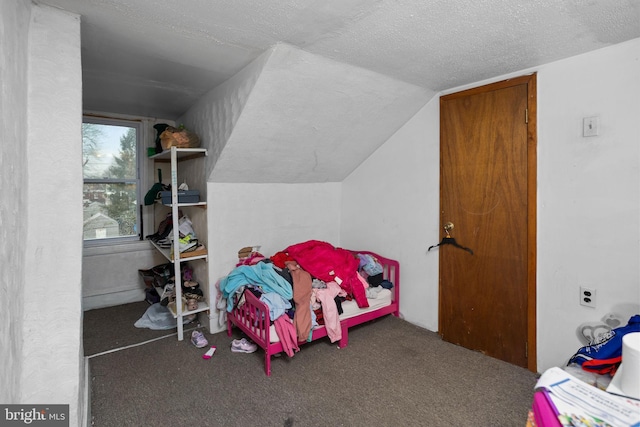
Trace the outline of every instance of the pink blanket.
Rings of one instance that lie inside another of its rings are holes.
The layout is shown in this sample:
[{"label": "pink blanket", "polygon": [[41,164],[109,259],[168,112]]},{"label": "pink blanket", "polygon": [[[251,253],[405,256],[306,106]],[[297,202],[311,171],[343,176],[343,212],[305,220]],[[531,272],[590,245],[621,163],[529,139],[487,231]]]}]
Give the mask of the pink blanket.
[{"label": "pink blanket", "polygon": [[369,307],[364,286],[357,276],[357,272],[359,265],[359,259],[349,251],[339,248],[335,248],[330,243],[314,240],[292,245],[285,249],[286,253],[297,262],[300,266],[314,277],[326,282],[335,281],[348,293],[353,296],[356,302],[360,308]]}]

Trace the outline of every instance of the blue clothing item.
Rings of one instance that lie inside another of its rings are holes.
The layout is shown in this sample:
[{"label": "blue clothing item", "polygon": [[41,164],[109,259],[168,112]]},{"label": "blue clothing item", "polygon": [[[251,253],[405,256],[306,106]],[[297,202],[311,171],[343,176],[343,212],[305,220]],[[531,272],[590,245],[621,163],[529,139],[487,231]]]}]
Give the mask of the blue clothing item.
[{"label": "blue clothing item", "polygon": [[372,276],[383,273],[383,269],[381,265],[375,258],[368,254],[357,254],[360,260],[359,268],[363,270],[370,276]]},{"label": "blue clothing item", "polygon": [[243,286],[252,285],[259,287],[265,292],[275,292],[287,300],[293,299],[292,285],[276,272],[270,263],[259,262],[254,265],[242,265],[236,268],[227,276],[220,280],[219,287],[223,298],[227,299],[227,311],[231,312],[233,308],[233,299],[229,297]]},{"label": "blue clothing item", "polygon": [[275,292],[269,292],[261,294],[260,300],[264,302],[269,308],[269,314],[272,321],[276,319],[285,313],[287,309],[292,308],[291,303]]},{"label": "blue clothing item", "polygon": [[390,289],[389,290],[393,288],[393,283],[387,280],[382,280],[382,283],[381,281],[380,286],[386,289]]},{"label": "blue clothing item", "polygon": [[[572,356],[567,364],[576,363],[582,366],[586,371],[585,367],[599,360],[616,365],[620,365],[622,353],[622,339],[625,334],[635,332],[640,332],[640,315],[634,315],[629,320],[627,325],[613,329],[607,334],[601,337],[599,341],[587,346],[582,347]],[[608,368],[601,366],[597,367],[604,372]],[[615,366],[612,371],[615,372]]]}]

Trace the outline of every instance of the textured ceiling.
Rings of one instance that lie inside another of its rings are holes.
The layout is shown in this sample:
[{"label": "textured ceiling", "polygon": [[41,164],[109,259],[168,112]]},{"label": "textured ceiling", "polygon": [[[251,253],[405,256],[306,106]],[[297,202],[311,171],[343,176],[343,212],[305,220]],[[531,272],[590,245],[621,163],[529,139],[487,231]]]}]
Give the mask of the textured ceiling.
[{"label": "textured ceiling", "polygon": [[205,93],[228,79],[272,46],[282,42],[335,61],[363,68],[432,91],[439,91],[553,61],[635,38],[640,37],[640,1],[635,0],[339,0],[165,0],[40,0],[40,2],[82,15],[82,50],[84,109],[171,119],[179,117]]}]

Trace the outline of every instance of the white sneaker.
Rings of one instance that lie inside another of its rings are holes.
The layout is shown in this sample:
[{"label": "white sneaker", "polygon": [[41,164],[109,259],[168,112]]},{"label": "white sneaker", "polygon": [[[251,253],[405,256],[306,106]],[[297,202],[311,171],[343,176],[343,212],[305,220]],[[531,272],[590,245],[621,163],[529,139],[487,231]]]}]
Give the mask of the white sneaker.
[{"label": "white sneaker", "polygon": [[186,215],[179,219],[179,226],[178,228],[181,236],[186,236],[191,235],[195,239],[196,235],[193,229],[191,220]]},{"label": "white sneaker", "polygon": [[257,349],[257,344],[250,342],[244,338],[240,340],[233,340],[232,342],[231,351],[239,353],[254,353]]},{"label": "white sneaker", "polygon": [[192,344],[198,348],[200,348],[204,347],[208,345],[208,342],[205,337],[200,331],[194,330],[192,333],[191,340]]}]

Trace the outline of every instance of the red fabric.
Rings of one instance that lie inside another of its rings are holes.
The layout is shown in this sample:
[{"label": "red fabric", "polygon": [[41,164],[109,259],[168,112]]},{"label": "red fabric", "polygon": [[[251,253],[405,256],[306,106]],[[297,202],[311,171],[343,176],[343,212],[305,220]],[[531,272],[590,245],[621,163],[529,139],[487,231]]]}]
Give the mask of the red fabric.
[{"label": "red fabric", "polygon": [[272,256],[270,258],[274,265],[282,269],[284,269],[287,261],[294,261],[294,259],[290,257],[286,252],[281,251],[276,253]]},{"label": "red fabric", "polygon": [[606,359],[597,359],[585,360],[581,365],[583,370],[600,374],[609,374],[613,376],[617,370],[622,360],[622,356],[617,356],[612,358]]},{"label": "red fabric", "polygon": [[360,308],[370,307],[369,306],[364,287],[357,277],[357,272],[359,265],[359,259],[349,251],[339,248],[335,248],[330,243],[314,240],[292,245],[285,249],[285,252],[297,262],[300,266],[314,277],[326,282],[333,281],[338,282],[337,277],[341,280],[340,286],[349,294],[353,296]]}]

